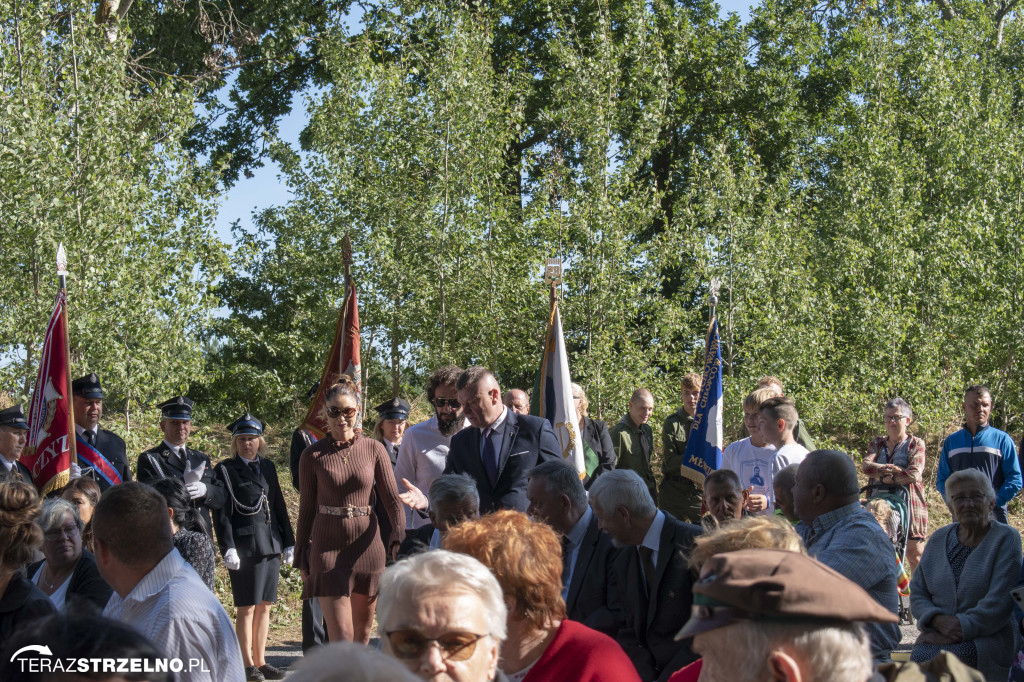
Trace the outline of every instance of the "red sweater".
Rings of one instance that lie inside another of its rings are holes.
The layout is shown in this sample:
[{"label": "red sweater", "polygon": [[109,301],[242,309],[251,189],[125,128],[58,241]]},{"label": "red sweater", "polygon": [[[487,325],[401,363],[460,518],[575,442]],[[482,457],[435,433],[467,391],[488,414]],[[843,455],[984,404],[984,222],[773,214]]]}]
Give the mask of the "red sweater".
[{"label": "red sweater", "polygon": [[697,682],[701,672],[702,666],[702,659],[699,659],[688,665],[676,672],[669,678],[668,682]]},{"label": "red sweater", "polygon": [[530,670],[522,682],[564,682],[569,679],[575,682],[641,682],[636,669],[619,645],[611,638],[574,621],[563,620],[552,642]]}]

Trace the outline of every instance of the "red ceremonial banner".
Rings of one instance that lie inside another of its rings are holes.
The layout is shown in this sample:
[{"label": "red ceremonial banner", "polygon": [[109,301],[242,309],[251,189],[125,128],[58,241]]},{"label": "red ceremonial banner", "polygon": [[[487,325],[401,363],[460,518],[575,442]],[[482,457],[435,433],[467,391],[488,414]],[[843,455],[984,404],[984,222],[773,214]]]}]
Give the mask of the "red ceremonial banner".
[{"label": "red ceremonial banner", "polygon": [[40,365],[30,405],[29,418],[29,440],[21,460],[31,471],[34,483],[43,496],[68,484],[70,464],[75,454],[74,424],[71,412],[67,338],[66,299],[64,289],[57,296],[56,304],[47,327],[40,358]]},{"label": "red ceremonial banner", "polygon": [[333,342],[324,367],[316,394],[300,427],[310,432],[318,439],[322,438],[328,429],[324,416],[325,393],[341,374],[346,374],[355,382],[357,391],[361,393],[360,336],[358,305],[355,287],[350,277],[346,290],[346,295],[339,312]]}]

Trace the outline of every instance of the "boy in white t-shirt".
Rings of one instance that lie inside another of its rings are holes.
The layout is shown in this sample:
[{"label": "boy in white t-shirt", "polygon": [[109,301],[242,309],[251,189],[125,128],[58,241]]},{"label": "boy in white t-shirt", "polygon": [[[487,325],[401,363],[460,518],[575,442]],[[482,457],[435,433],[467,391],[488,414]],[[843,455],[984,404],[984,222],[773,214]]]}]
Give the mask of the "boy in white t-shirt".
[{"label": "boy in white t-shirt", "polygon": [[775,450],[773,445],[765,443],[758,428],[759,406],[765,401],[778,395],[774,390],[765,388],[756,390],[746,397],[743,403],[744,421],[749,437],[732,443],[724,450],[721,468],[731,470],[737,474],[743,486],[750,494],[745,508],[752,513],[772,514],[774,499],[773,482]]},{"label": "boy in white t-shirt", "polygon": [[808,453],[807,449],[796,441],[793,432],[799,417],[792,399],[784,396],[778,396],[763,402],[759,407],[758,426],[763,440],[775,446],[776,450],[775,459],[773,463],[773,471],[777,471],[790,464],[800,463]]}]

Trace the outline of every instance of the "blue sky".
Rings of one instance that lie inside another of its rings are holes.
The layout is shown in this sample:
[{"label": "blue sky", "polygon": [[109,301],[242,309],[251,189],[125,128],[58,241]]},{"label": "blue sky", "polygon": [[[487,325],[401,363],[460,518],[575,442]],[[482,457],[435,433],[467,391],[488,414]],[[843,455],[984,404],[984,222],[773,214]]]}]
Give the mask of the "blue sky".
[{"label": "blue sky", "polygon": [[[281,177],[279,168],[272,161],[263,167],[255,170],[253,178],[243,177],[226,193],[216,221],[216,232],[221,239],[228,243],[234,243],[230,225],[237,220],[244,228],[253,225],[253,215],[266,208],[287,203],[291,195]],[[298,146],[298,135],[307,122],[307,114],[303,98],[298,96],[294,112],[280,122],[280,134],[283,139],[294,146]],[[720,12],[725,15],[735,11],[745,22],[749,16],[750,0],[719,0]]]}]

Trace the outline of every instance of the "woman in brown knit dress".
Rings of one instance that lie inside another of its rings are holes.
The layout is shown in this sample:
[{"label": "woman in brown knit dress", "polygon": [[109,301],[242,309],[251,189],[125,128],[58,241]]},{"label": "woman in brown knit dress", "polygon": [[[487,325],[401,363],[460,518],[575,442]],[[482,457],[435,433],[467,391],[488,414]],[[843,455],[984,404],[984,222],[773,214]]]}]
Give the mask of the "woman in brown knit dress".
[{"label": "woman in brown knit dress", "polygon": [[[317,597],[323,611],[330,640],[368,643],[380,578],[385,566],[385,545],[393,555],[404,536],[404,518],[390,461],[382,444],[357,432],[359,396],[350,385],[334,384],[325,395],[329,433],[302,454],[299,470],[301,492],[296,547],[295,566],[300,569],[304,583],[303,598]],[[376,517],[370,505],[375,485],[396,531],[382,542]]]}]

